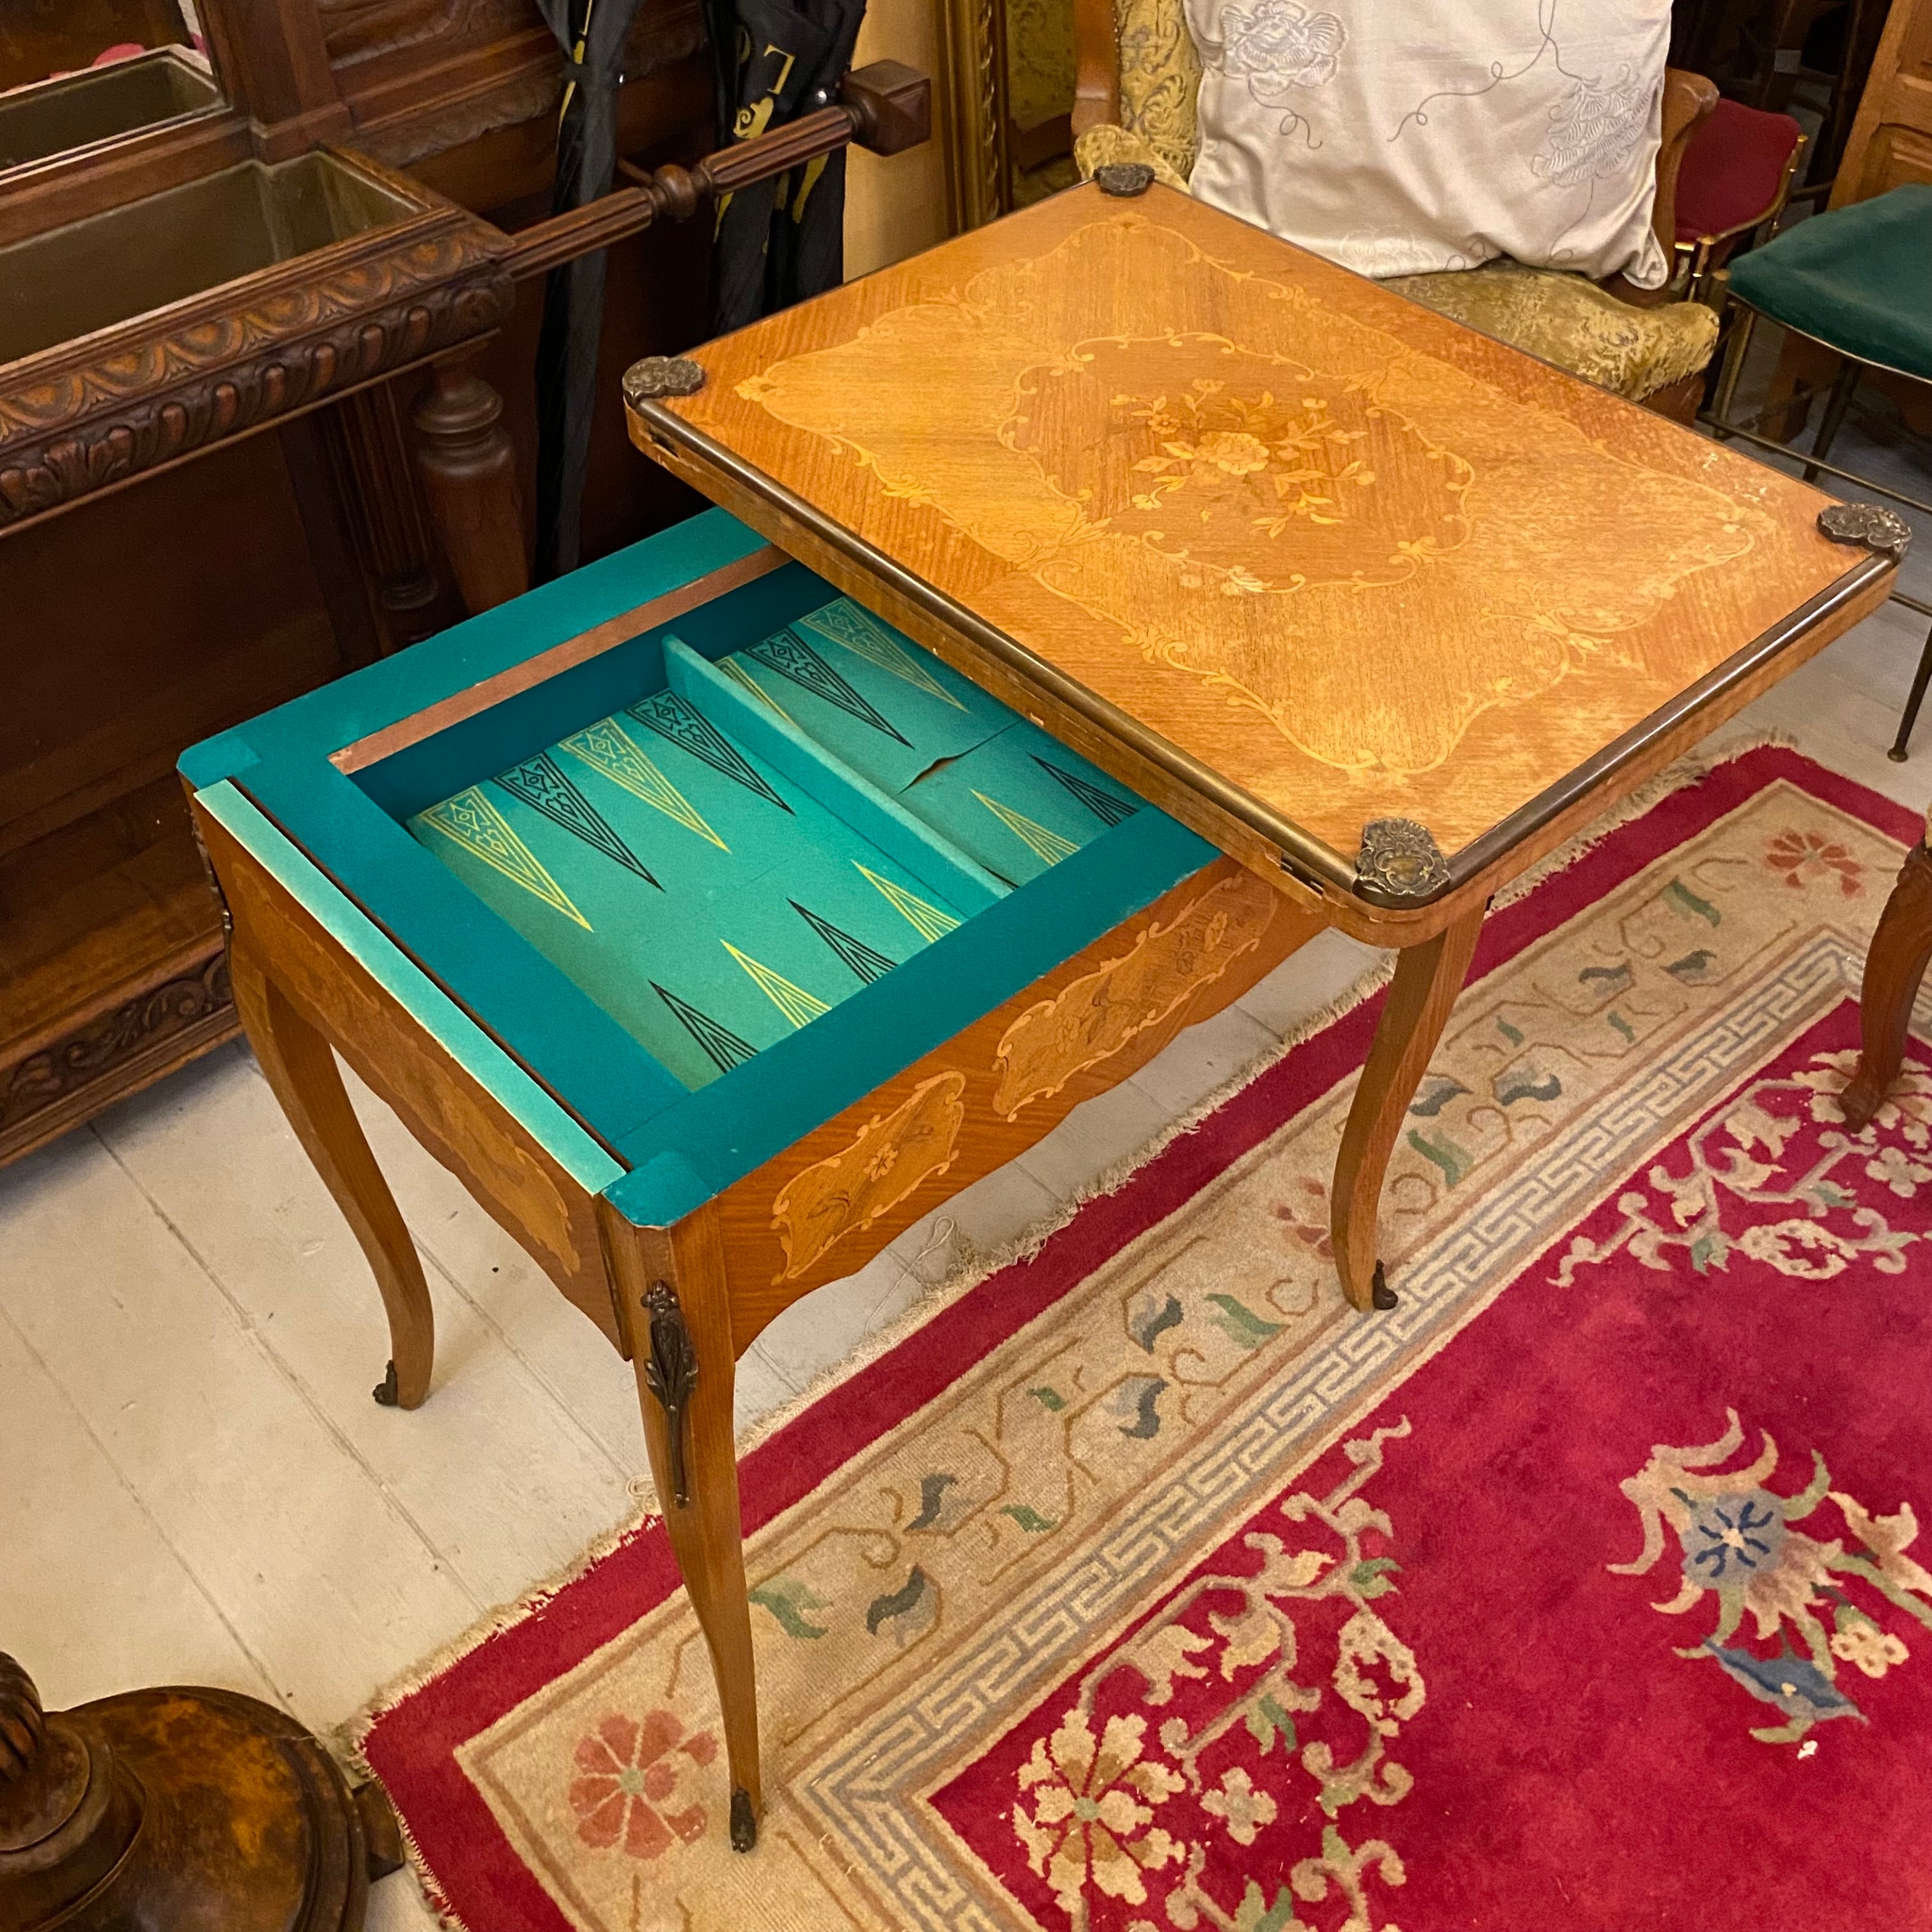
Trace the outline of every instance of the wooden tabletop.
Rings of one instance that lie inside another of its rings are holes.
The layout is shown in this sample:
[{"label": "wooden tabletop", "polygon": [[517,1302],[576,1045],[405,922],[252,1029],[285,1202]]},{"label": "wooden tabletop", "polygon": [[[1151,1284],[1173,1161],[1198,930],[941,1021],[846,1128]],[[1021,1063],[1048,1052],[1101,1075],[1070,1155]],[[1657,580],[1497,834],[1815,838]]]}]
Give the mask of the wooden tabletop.
[{"label": "wooden tabletop", "polygon": [[1872,560],[1819,533],[1821,494],[1174,192],[1112,200],[1090,186],[1070,192],[695,351],[707,380],[694,396],[642,406],[639,428],[706,489],[706,464],[737,476],[718,497],[756,522],[742,486],[830,538],[880,580],[914,581],[999,637],[1177,771],[1192,770],[1264,832],[1298,831],[1352,866],[1368,820],[1415,820],[1451,855],[1509,820],[1836,584],[1840,609],[1805,614],[1839,629],[1883,594]]}]

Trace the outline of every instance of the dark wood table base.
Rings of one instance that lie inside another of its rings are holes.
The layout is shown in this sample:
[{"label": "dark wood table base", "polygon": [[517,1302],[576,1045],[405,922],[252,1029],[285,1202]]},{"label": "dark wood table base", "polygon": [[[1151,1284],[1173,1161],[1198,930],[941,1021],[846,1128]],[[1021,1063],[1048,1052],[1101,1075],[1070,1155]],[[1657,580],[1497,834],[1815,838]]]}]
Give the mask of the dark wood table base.
[{"label": "dark wood table base", "polygon": [[124,1694],[59,1713],[44,1714],[33,1683],[10,1658],[0,1654],[0,1924],[11,1932],[130,1932],[130,1928],[195,1928],[195,1932],[359,1932],[371,1882],[401,1865],[400,1831],[386,1796],[374,1782],[352,1789],[323,1746],[287,1714],[253,1698],[217,1690],[164,1688]]}]

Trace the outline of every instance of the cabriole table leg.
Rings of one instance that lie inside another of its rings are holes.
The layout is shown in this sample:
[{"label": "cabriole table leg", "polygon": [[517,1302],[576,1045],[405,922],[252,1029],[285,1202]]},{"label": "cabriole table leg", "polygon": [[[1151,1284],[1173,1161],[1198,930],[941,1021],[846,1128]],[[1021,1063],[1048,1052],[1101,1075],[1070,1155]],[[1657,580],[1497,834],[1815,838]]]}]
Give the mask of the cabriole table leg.
[{"label": "cabriole table leg", "polygon": [[1386,1170],[1400,1126],[1468,970],[1486,910],[1479,905],[1431,939],[1400,952],[1375,1038],[1350,1110],[1333,1180],[1330,1222],[1334,1256],[1348,1300],[1359,1310],[1395,1306],[1376,1256],[1377,1216]]},{"label": "cabriole table leg", "polygon": [[748,1852],[756,1844],[761,1799],[754,1664],[743,1552],[734,1420],[735,1358],[723,1252],[714,1210],[707,1206],[670,1231],[639,1230],[600,1200],[600,1226],[631,1348],[652,1478],[680,1571],[710,1654],[720,1701],[730,1782],[730,1835],[734,1850]]},{"label": "cabriole table leg", "polygon": [[236,1007],[256,1058],[292,1127],[355,1233],[376,1277],[388,1318],[392,1352],[384,1380],[374,1393],[385,1406],[418,1408],[428,1394],[435,1352],[434,1312],[420,1257],[348,1096],[329,1044],[272,980],[238,933],[230,947],[231,975]]},{"label": "cabriole table leg", "polygon": [[1932,854],[1923,842],[1909,854],[1876,930],[1867,957],[1862,992],[1862,1054],[1856,1072],[1840,1100],[1847,1122],[1856,1130],[1862,1129],[1875,1114],[1898,1076],[1913,1004],[1932,956]]}]

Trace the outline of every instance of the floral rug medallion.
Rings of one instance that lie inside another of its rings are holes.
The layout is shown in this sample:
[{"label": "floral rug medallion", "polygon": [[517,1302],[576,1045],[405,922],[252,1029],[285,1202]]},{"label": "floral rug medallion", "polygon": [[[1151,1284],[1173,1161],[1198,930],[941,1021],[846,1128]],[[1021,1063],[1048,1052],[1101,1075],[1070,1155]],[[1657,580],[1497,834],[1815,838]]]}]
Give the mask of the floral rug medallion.
[{"label": "floral rug medallion", "polygon": [[1932,1471],[1932,1058],[1915,1042],[1904,1087],[1862,1134],[1846,1132],[1834,1100],[1854,1064],[1862,950],[1914,825],[1908,814],[1786,752],[1751,752],[1662,800],[1492,920],[1397,1153],[1382,1220],[1400,1306],[1367,1318],[1342,1304],[1327,1251],[1327,1179],[1378,1001],[1324,1026],[1022,1260],[962,1290],[742,1460],[769,1802],[756,1853],[732,1855],[710,1665],[655,1524],[382,1709],[364,1738],[445,1907],[477,1932],[1751,1932],[1783,1923],[1882,1932],[1932,1922],[1932,1580],[1916,1540]]}]

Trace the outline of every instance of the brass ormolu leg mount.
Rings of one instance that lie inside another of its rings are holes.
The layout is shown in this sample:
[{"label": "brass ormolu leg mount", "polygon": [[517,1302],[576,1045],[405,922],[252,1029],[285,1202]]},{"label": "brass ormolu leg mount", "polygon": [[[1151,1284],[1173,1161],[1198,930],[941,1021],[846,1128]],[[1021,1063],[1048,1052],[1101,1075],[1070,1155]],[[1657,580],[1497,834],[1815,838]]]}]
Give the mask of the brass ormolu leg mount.
[{"label": "brass ormolu leg mount", "polygon": [[1862,1130],[1877,1112],[1898,1076],[1913,1006],[1932,956],[1932,852],[1923,842],[1908,854],[1870,944],[1866,961],[1861,1002],[1863,1054],[1853,1078],[1840,1099],[1847,1124],[1856,1131]]},{"label": "brass ormolu leg mount", "polygon": [[371,1882],[400,1868],[403,1857],[398,1821],[379,1785],[351,1788],[322,1746],[287,1714],[250,1697],[215,1690],[170,1688],[123,1694],[60,1713],[44,1714],[32,1682],[11,1658],[0,1654],[0,1926],[14,1932],[360,1932]]}]

